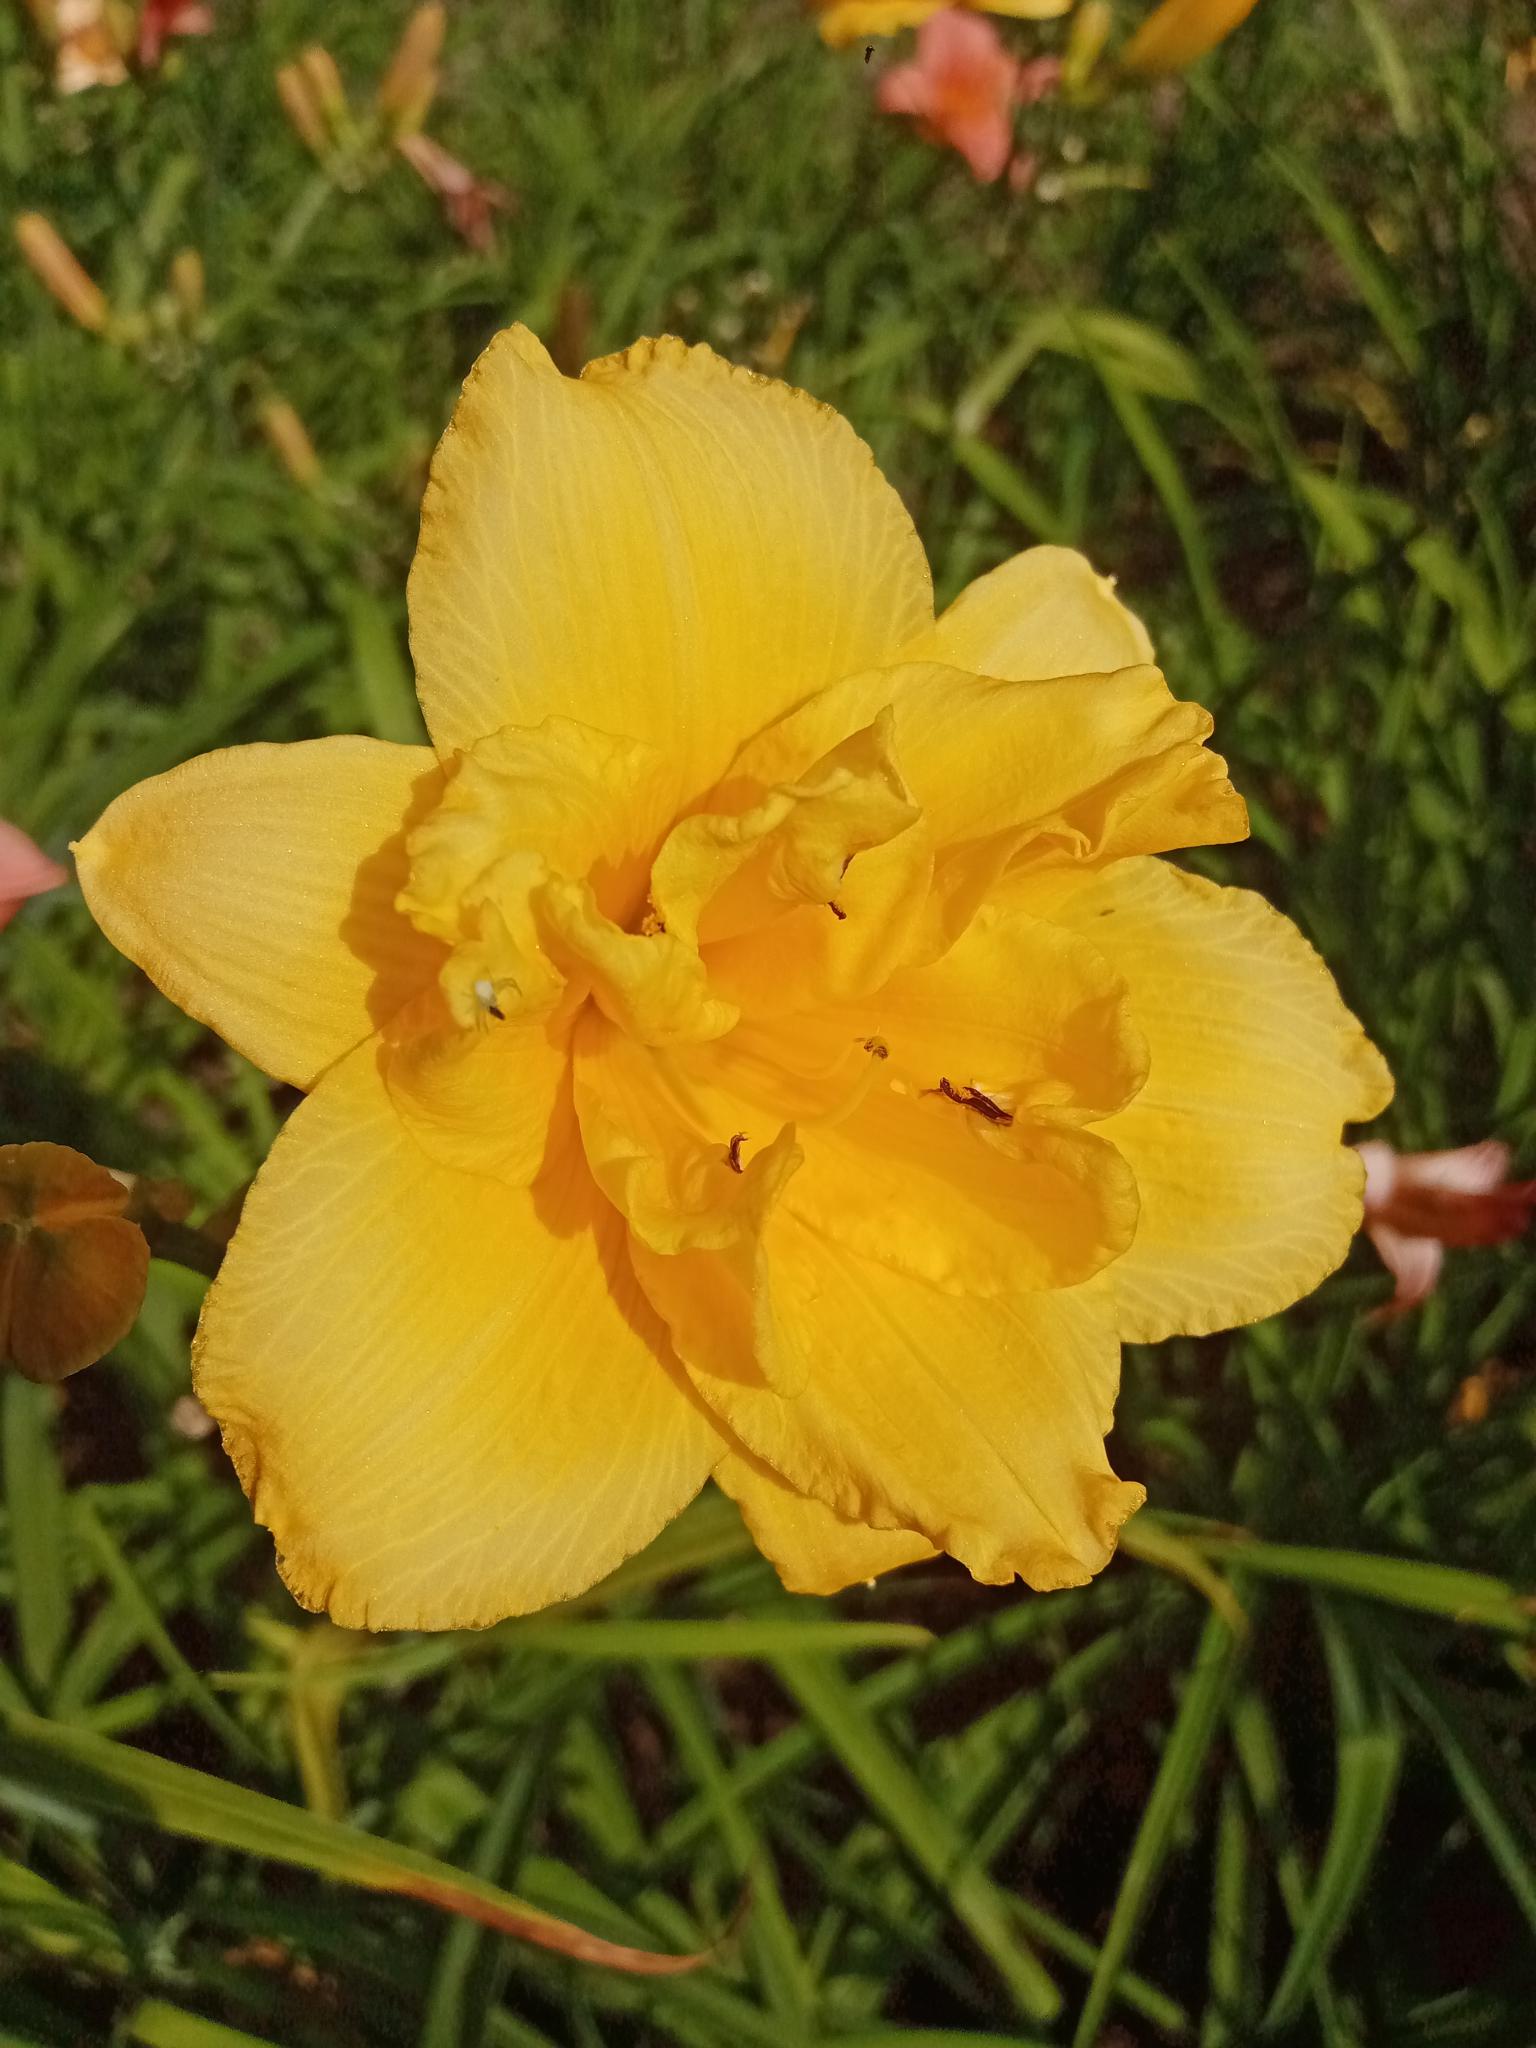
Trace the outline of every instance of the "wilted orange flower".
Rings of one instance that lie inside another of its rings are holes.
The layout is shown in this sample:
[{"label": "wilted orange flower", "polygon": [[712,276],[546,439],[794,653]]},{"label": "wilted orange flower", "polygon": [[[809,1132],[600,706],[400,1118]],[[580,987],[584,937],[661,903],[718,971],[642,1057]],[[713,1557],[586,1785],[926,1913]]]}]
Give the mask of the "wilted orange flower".
[{"label": "wilted orange flower", "polygon": [[425,133],[406,132],[396,137],[396,147],[440,200],[450,224],[472,246],[485,253],[495,244],[493,213],[510,211],[514,203],[510,191],[494,181],[482,179]]},{"label": "wilted orange flower", "polygon": [[0,931],[28,899],[66,884],[70,879],[68,871],[46,856],[26,834],[9,822],[0,818]]},{"label": "wilted orange flower", "polygon": [[1142,626],[1079,555],[1038,547],[983,576],[939,618],[914,525],[846,422],[812,398],[673,339],[642,342],[568,380],[518,327],[479,359],[434,461],[410,586],[412,641],[430,748],[347,737],[215,752],[126,792],[78,848],[81,883],[104,930],[173,997],[268,1071],[310,1090],[257,1179],[199,1325],[194,1375],[298,1597],[350,1626],[474,1625],[575,1594],[649,1540],[714,1474],[791,1587],[822,1592],[944,1548],[984,1581],[1074,1585],[1101,1568],[1141,1494],[1106,1459],[1120,1345],[1276,1313],[1340,1262],[1359,1224],[1363,1169],[1340,1128],[1381,1110],[1391,1082],[1314,952],[1267,904],[1167,866],[1161,852],[1242,837],[1247,821],[1198,708],[1170,696]]},{"label": "wilted orange flower", "polygon": [[1445,1248],[1500,1244],[1523,1234],[1536,1207],[1536,1181],[1509,1183],[1506,1178],[1511,1155],[1509,1146],[1492,1139],[1453,1150],[1400,1154],[1384,1141],[1372,1140],[1357,1145],[1366,1169],[1364,1225],[1369,1238],[1396,1281],[1396,1291],[1384,1314],[1400,1314],[1421,1304],[1438,1284]]},{"label": "wilted orange flower", "polygon": [[989,183],[1001,175],[1013,151],[1013,109],[1020,92],[1021,68],[1004,47],[995,29],[985,20],[950,7],[930,17],[918,31],[916,60],[890,69],[880,80],[877,96],[882,110],[914,117],[924,137],[951,146],[964,156],[977,180]]},{"label": "wilted orange flower", "polygon": [[884,37],[921,24],[945,8],[954,5],[994,15],[1035,20],[1055,19],[1069,12],[1075,0],[810,0],[823,40],[831,46],[842,46],[866,36]]},{"label": "wilted orange flower", "polygon": [[150,1253],[142,1231],[124,1216],[131,1196],[127,1184],[77,1151],[47,1143],[0,1145],[0,1360],[36,1382],[59,1381],[101,1358],[130,1329],[142,1303]]}]

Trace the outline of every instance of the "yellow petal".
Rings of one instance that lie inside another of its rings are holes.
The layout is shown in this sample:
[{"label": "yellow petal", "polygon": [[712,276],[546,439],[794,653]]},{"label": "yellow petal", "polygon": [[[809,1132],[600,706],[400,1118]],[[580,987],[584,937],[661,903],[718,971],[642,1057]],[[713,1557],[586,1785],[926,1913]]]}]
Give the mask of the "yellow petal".
[{"label": "yellow petal", "polygon": [[669,930],[625,932],[602,913],[590,882],[554,876],[535,890],[532,902],[555,950],[588,988],[601,1011],[643,1045],[685,1045],[712,1038],[731,1028],[738,1014],[734,1005],[712,993],[706,966],[693,946]]},{"label": "yellow petal", "polygon": [[[831,1241],[946,1289],[994,1294],[1075,1285],[1125,1250],[1136,1224],[1136,1192],[1130,1171],[1112,1146],[1072,1125],[1106,1114],[1133,1093],[1145,1070],[1142,1044],[1124,1023],[1120,983],[1090,946],[1017,917],[980,923],[938,967],[902,978],[864,1003],[754,1021],[713,1042],[651,1059],[622,1039],[582,1028],[576,1099],[590,1153],[605,1189],[654,1249],[680,1249],[663,1235],[667,1201],[681,1202],[696,1160],[707,1163],[718,1198],[730,1184],[728,1148],[738,1133],[737,1167],[791,1128],[804,1164],[781,1182],[784,1203]],[[636,1190],[654,1190],[662,1217],[641,1223]],[[598,1144],[633,1176],[622,1189],[593,1149]],[[596,1137],[599,1109],[624,1136]]]},{"label": "yellow petal", "polygon": [[710,945],[705,953],[712,990],[746,1016],[760,1016],[813,1003],[856,999],[881,987],[916,948],[918,934],[925,932],[934,871],[933,841],[925,819],[919,818],[911,827],[853,856],[832,900],[792,909],[761,929]]},{"label": "yellow petal", "polygon": [[785,1207],[829,1243],[949,1292],[988,1295],[1073,1286],[1121,1255],[1136,1229],[1137,1193],[1131,1171],[1115,1147],[1093,1133],[1018,1120],[1002,1128],[980,1109],[941,1094],[935,1091],[916,1096],[873,1089],[851,1113],[824,1126],[796,1125],[806,1164],[785,1191]]},{"label": "yellow petal", "polygon": [[932,663],[911,663],[846,679],[818,694],[744,747],[733,772],[767,781],[788,780],[837,735],[861,725],[885,702],[894,706],[894,749],[943,861],[985,847],[1007,859],[1047,858],[1086,863],[1246,836],[1246,812],[1226,777],[1225,763],[1203,746],[1213,722],[1203,707],[1173,699],[1159,670],[1143,663],[1109,672],[1013,682],[993,680]]},{"label": "yellow petal", "polygon": [[[766,1231],[766,1282],[744,1289],[726,1263],[698,1251],[669,1259],[637,1247],[636,1269],[703,1397],[743,1444],[798,1492],[812,1496],[846,1520],[922,1535],[990,1584],[1020,1576],[1042,1591],[1085,1582],[1108,1561],[1120,1525],[1143,1499],[1143,1490],[1114,1478],[1103,1450],[1118,1380],[1118,1348],[1108,1313],[1081,1292],[986,1300],[947,1295],[840,1250],[779,1207]],[[780,1395],[755,1360],[770,1345],[803,1358],[800,1392]]]},{"label": "yellow petal", "polygon": [[737,1126],[743,1105],[711,1085],[707,1071],[692,1071],[684,1055],[657,1053],[590,1011],[581,1018],[575,1037],[575,1103],[587,1159],[600,1188],[645,1243],[668,1254],[690,1248],[755,1251],[764,1216],[801,1160],[792,1126],[757,1132],[748,1151],[748,1135]]},{"label": "yellow petal", "polygon": [[794,1491],[775,1472],[744,1451],[733,1451],[724,1458],[713,1474],[716,1483],[737,1503],[756,1546],[771,1560],[788,1591],[827,1596],[910,1563],[932,1559],[939,1554],[927,1538],[914,1531],[876,1528],[839,1517],[819,1501]]},{"label": "yellow petal", "polygon": [[1143,22],[1120,56],[1126,69],[1148,74],[1159,74],[1187,67],[1228,36],[1252,12],[1257,0],[1164,0]]},{"label": "yellow petal", "polygon": [[724,1447],[685,1390],[660,1326],[624,1262],[621,1221],[595,1191],[574,1144],[525,1192],[449,1170],[424,1157],[388,1101],[371,1045],[330,1072],[285,1128],[256,1184],[200,1325],[194,1356],[197,1393],[217,1419],[258,1518],[275,1533],[283,1575],[299,1600],[345,1626],[387,1628],[478,1626],[576,1594],[646,1543],[696,1492]]},{"label": "yellow petal", "polygon": [[1115,597],[1113,580],[1098,574],[1080,553],[1054,545],[1027,549],[971,583],[940,616],[928,641],[906,652],[905,659],[926,659],[981,675],[1019,682],[1108,672],[1154,661],[1152,642],[1140,620]]},{"label": "yellow petal", "polygon": [[886,843],[915,823],[919,815],[906,790],[891,751],[892,714],[887,706],[871,724],[851,734],[794,783],[774,789],[743,782],[735,808],[697,813],[677,823],[662,847],[651,874],[651,902],[667,929],[691,941],[709,943],[752,932],[793,904],[810,904],[824,909],[837,897],[847,869],[858,855]]},{"label": "yellow petal", "polygon": [[412,928],[394,902],[406,878],[405,836],[438,795],[441,778],[431,751],[359,738],[331,738],[289,745],[252,745],[208,754],[126,791],[75,849],[86,902],[107,936],[172,999],[267,1072],[303,1087],[388,1019],[439,971],[444,948]]},{"label": "yellow petal", "polygon": [[1130,1160],[1141,1195],[1141,1215],[1131,1249],[1092,1285],[1113,1299],[1124,1339],[1151,1342],[1176,1332],[1201,1334],[1272,1315],[1311,1290],[1342,1261],[1360,1221],[1363,1169],[1355,1152],[1340,1141],[1343,1124],[1375,1117],[1391,1099],[1391,1081],[1384,1064],[1341,999],[1326,966],[1291,923],[1250,892],[1226,889],[1158,862],[1137,860],[1106,868],[1051,913],[1058,923],[1089,936],[1126,980],[1132,1016],[1149,1042],[1151,1076],[1130,1106],[1096,1128]]},{"label": "yellow petal", "polygon": [[626,921],[643,910],[650,855],[670,819],[671,771],[662,753],[641,742],[552,716],[535,728],[507,727],[488,736],[451,763],[441,803],[410,836],[411,873],[401,907],[424,928],[452,941],[459,937],[466,904],[499,897],[498,877],[509,858],[536,859],[547,872],[591,878],[604,914]]},{"label": "yellow petal", "polygon": [[812,0],[818,11],[818,25],[822,38],[829,46],[840,47],[863,36],[891,36],[905,28],[918,25],[948,4],[951,0]]},{"label": "yellow petal", "polygon": [[516,1187],[528,1186],[544,1163],[569,1064],[567,1017],[495,1018],[482,1011],[478,1027],[466,1030],[451,1017],[435,990],[409,1006],[387,1029],[381,1052],[382,1069],[390,1097],[411,1134],[433,1160],[466,1173],[486,1174]]},{"label": "yellow petal", "polygon": [[976,1089],[1014,1114],[1049,1112],[1053,1120],[1084,1122],[1107,1116],[1133,1098],[1147,1077],[1147,1047],[1129,1012],[1124,981],[1092,944],[1060,928],[1001,907],[982,910],[948,952],[932,965],[901,971],[861,1006],[828,1007],[817,1021],[823,1030],[852,1038],[875,1037],[883,1048],[884,1076],[918,1090],[936,1087],[941,1079]]},{"label": "yellow petal", "polygon": [[427,722],[439,748],[467,745],[506,724],[530,725],[555,712],[651,741],[669,754],[682,807],[719,777],[740,739],[838,676],[876,662],[923,631],[931,617],[931,582],[911,520],[846,422],[812,398],[670,338],[643,342],[566,380],[528,330],[515,327],[496,338],[474,368],[434,461],[410,585],[412,641]]},{"label": "yellow petal", "polygon": [[[921,23],[956,0],[812,0],[817,9],[821,39],[834,48],[866,36],[888,36]],[[1034,20],[1050,20],[1069,12],[1075,0],[959,0],[959,4],[997,15]]]}]

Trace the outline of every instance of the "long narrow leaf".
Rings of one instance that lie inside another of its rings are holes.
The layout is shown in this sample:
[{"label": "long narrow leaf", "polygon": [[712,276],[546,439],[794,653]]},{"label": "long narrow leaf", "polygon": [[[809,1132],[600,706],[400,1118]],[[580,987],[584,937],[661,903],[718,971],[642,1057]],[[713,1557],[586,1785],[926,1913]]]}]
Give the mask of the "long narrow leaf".
[{"label": "long narrow leaf", "polygon": [[947,1895],[952,1909],[1003,1977],[1020,2009],[1036,2021],[1050,2021],[1062,2005],[1058,1989],[1026,1944],[1006,1900],[988,1876],[971,1861],[966,1842],[946,1815],[936,1807],[842,1675],[825,1660],[781,1659],[777,1667],[783,1679],[877,1811],[882,1814],[930,1882]]},{"label": "long narrow leaf", "polygon": [[1336,1792],[1330,1833],[1294,1944],[1264,2019],[1264,2032],[1279,2032],[1296,2019],[1323,1963],[1338,1944],[1375,1860],[1394,1801],[1404,1748],[1402,1732],[1391,1701],[1372,1672],[1369,1653],[1361,1657],[1339,1616],[1321,1599],[1315,1609],[1327,1660],[1334,1701]]},{"label": "long narrow leaf", "polygon": [[430,1857],[176,1763],[28,1715],[9,1714],[0,1719],[0,1802],[28,1812],[39,1795],[52,1805],[128,1821],[294,1865],[376,1891],[407,1896],[576,1959],[639,1975],[669,1975],[696,1969],[711,1959],[713,1951],[671,1957],[616,1944],[589,1934],[478,1878]]},{"label": "long narrow leaf", "polygon": [[1099,2038],[1122,1965],[1128,1960],[1172,1847],[1175,1830],[1184,1815],[1221,1718],[1237,1665],[1238,1638],[1215,1609],[1209,1613],[1122,1880],[1110,1921],[1073,2038],[1073,2048],[1092,2048]]}]

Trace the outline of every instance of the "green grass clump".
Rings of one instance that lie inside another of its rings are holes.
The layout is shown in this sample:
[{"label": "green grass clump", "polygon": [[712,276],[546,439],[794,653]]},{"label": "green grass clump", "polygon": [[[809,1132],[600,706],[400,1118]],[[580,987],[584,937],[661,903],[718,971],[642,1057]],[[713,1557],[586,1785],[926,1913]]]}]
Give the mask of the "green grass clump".
[{"label": "green grass clump", "polygon": [[[228,1],[216,31],[132,84],[60,101],[25,9],[0,14],[0,165],[15,208],[47,212],[110,296],[121,339],[79,331],[18,262],[0,269],[0,810],[57,852],[125,785],[213,745],[350,730],[416,736],[402,601],[426,459],[469,361],[513,317],[578,359],[667,328],[784,372],[848,413],[909,502],[945,596],[1034,538],[1084,547],[1147,619],[1177,694],[1209,703],[1256,833],[1197,864],[1264,890],[1318,943],[1399,1078],[1385,1133],[1405,1147],[1536,1137],[1532,796],[1536,788],[1536,389],[1532,105],[1505,82],[1521,10],[1272,1],[1189,80],[1087,109],[1049,103],[1027,117],[1044,168],[1030,198],[990,189],[874,111],[862,49],[828,54],[791,1],[458,0],[432,130],[518,201],[489,253],[464,247],[405,165],[363,152],[328,178],[283,119],[271,79],[318,28],[301,0]],[[984,1591],[948,1568],[916,1569],[830,1606],[786,1598],[717,1496],[573,1609],[470,1636],[353,1639],[298,1614],[218,1453],[172,1427],[201,1280],[158,1264],[135,1332],[59,1399],[12,1377],[0,1403],[0,2045],[180,2048],[926,2042],[1519,2048],[1536,2005],[1536,1791],[1529,1771],[1536,1493],[1532,1262],[1515,1249],[1454,1254],[1428,1307],[1388,1327],[1363,1320],[1388,1289],[1368,1252],[1282,1320],[1129,1355],[1114,1456],[1155,1502],[1094,1586],[1049,1598]],[[5,933],[0,1139],[52,1138],[223,1202],[260,1163],[289,1102],[146,987],[66,895],[36,903]],[[482,1899],[514,1897],[631,1946],[688,1952],[740,1927],[696,1976],[634,1979],[513,1942],[400,1891],[445,1863]],[[406,9],[336,0],[323,26],[359,105],[386,61]],[[295,478],[263,429],[278,398],[303,420],[319,467]],[[179,249],[202,256],[205,306],[178,312],[167,282]]]}]

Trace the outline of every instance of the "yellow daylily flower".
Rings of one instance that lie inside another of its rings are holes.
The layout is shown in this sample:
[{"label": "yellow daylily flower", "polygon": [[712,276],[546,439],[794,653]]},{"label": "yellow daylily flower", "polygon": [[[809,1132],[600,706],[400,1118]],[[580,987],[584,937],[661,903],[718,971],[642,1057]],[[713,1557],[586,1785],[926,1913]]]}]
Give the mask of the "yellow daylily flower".
[{"label": "yellow daylily flower", "polygon": [[1121,64],[1128,70],[1153,75],[1185,69],[1229,36],[1251,13],[1258,0],[1161,0],[1131,38],[1121,54]]},{"label": "yellow daylily flower", "polygon": [[1106,1460],[1120,1344],[1272,1314],[1340,1261],[1360,1220],[1362,1168],[1340,1129],[1381,1109],[1391,1082],[1315,954],[1267,905],[1166,866],[1164,851],[1241,838],[1247,823],[1200,708],[1171,697],[1141,625],[1079,555],[1036,547],[982,577],[935,621],[928,567],[909,516],[845,421],[818,401],[674,339],[643,342],[566,379],[529,332],[509,330],[479,359],[434,461],[408,595],[428,748],[349,738],[235,748],[194,760],[119,797],[78,850],[82,886],[102,927],[171,997],[271,1073],[309,1090],[257,1180],[199,1326],[194,1374],[298,1599],[351,1627],[479,1625],[580,1592],[649,1540],[714,1474],[791,1587],[823,1591],[944,1549],[986,1582],[1080,1583],[1102,1567],[1141,1495]]},{"label": "yellow daylily flower", "polygon": [[1069,13],[1076,0],[810,0],[823,41],[836,48],[867,36],[882,37],[895,35],[905,28],[917,26],[948,7],[956,6],[973,11],[1021,19],[1049,21]]}]

